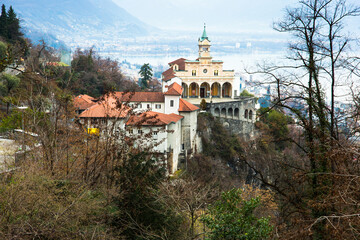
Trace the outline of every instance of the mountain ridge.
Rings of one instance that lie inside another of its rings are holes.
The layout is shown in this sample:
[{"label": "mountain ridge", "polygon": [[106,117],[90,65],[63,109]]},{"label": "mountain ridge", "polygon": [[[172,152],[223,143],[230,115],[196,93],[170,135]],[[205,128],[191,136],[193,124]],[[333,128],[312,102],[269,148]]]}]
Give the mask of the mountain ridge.
[{"label": "mountain ridge", "polygon": [[141,21],[116,4],[111,0],[79,0],[75,1],[67,0],[60,1],[52,0],[4,0],[3,2],[7,8],[11,5],[21,20],[21,24],[27,37],[32,37],[32,32],[41,32],[45,35],[52,36],[56,39],[66,43],[75,39],[85,39],[90,40],[96,38],[101,38],[105,39],[116,38],[146,36],[159,30]]}]

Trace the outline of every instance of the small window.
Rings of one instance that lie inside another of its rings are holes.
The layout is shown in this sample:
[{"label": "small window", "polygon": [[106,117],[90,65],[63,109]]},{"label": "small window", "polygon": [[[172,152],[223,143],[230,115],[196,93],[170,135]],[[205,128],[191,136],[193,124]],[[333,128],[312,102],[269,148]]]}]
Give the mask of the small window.
[{"label": "small window", "polygon": [[142,108],[142,104],[140,104],[139,103],[138,108]]},{"label": "small window", "polygon": [[196,70],[192,70],[192,76],[196,76]]},{"label": "small window", "polygon": [[214,70],[214,76],[218,76],[218,70]]},{"label": "small window", "polygon": [[170,100],[170,107],[173,107],[174,105],[174,100]]},{"label": "small window", "polygon": [[208,51],[208,48],[203,48],[203,51]]},{"label": "small window", "polygon": [[127,130],[129,134],[132,134],[133,132],[133,130],[131,129],[129,129]]},{"label": "small window", "polygon": [[155,107],[157,109],[161,109],[161,104],[156,104]]},{"label": "small window", "polygon": [[182,150],[186,149],[185,148],[185,145],[183,143],[182,145]]},{"label": "small window", "polygon": [[155,136],[157,136],[158,132],[156,131],[154,131],[153,134]]},{"label": "small window", "polygon": [[138,129],[138,134],[142,134],[144,132],[140,129]]},{"label": "small window", "polygon": [[147,104],[147,108],[150,109],[150,104]]}]

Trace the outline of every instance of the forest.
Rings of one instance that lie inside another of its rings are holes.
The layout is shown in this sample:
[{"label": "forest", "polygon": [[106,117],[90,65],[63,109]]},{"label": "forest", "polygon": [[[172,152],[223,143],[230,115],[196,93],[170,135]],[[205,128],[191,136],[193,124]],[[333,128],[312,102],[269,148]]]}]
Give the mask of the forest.
[{"label": "forest", "polygon": [[[250,140],[231,135],[218,119],[209,113],[199,113],[197,131],[203,143],[203,153],[194,152],[184,168],[169,176],[160,156],[147,147],[133,145],[134,141],[123,132],[112,131],[104,136],[88,134],[80,124],[73,103],[73,97],[83,93],[97,98],[115,91],[153,91],[156,87],[148,85],[149,69],[142,69],[146,76],[141,82],[141,87],[123,74],[117,61],[101,57],[92,49],[75,51],[70,67],[61,63],[58,50],[47,46],[45,42],[33,43],[23,36],[15,9],[3,5],[0,17],[0,134],[8,138],[14,138],[20,147],[15,162],[10,162],[9,170],[0,173],[0,239],[139,239],[167,240],[204,239],[360,239],[360,178],[358,124],[360,100],[357,86],[360,60],[354,49],[359,48],[359,41],[345,32],[346,18],[360,16],[360,8],[341,0],[299,0],[297,4],[287,9],[283,20],[274,23],[274,30],[293,36],[288,46],[287,65],[262,64],[250,72],[263,78],[262,84],[271,84],[276,89],[271,106],[257,111],[256,138]],[[347,85],[351,102],[346,113],[337,109],[338,87]],[[13,129],[21,129],[34,135],[15,135]],[[146,134],[141,137],[144,142],[150,137]],[[243,97],[251,97],[247,92]]]}]

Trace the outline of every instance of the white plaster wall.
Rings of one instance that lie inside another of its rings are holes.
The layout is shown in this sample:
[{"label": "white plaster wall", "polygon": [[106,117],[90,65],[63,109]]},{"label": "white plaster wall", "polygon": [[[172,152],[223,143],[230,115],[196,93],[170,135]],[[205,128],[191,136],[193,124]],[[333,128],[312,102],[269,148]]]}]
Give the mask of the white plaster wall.
[{"label": "white plaster wall", "polygon": [[105,131],[107,128],[108,132],[110,130],[116,131],[117,130],[124,130],[125,128],[125,123],[126,119],[118,118],[116,119],[112,118],[106,119],[103,123],[100,119],[100,123],[92,124],[90,118],[86,119],[80,119],[81,123],[85,124],[86,122],[86,127],[89,128],[100,128],[101,131]]},{"label": "white plaster wall", "polygon": [[233,98],[239,96],[241,92],[240,87],[240,76],[236,76],[234,79],[232,88],[233,92],[232,94]]},{"label": "white plaster wall", "polygon": [[[151,150],[155,152],[159,152],[163,153],[167,151],[168,141],[167,143],[168,139],[167,127],[163,128],[164,127],[150,126],[143,126],[139,127],[129,127],[126,131],[126,135],[129,137],[139,137],[139,138],[135,143],[135,147],[151,147]],[[157,135],[152,134],[148,136],[144,136],[151,132],[155,132],[156,130],[157,134]],[[139,130],[143,131],[141,132],[143,133],[139,133]]]},{"label": "white plaster wall", "polygon": [[169,149],[170,147],[173,151],[173,157],[172,168],[171,173],[174,173],[178,168],[178,158],[181,151],[181,128],[182,120],[181,120],[176,123],[170,123],[172,124],[168,125],[168,129],[169,131],[167,140],[168,148]]},{"label": "white plaster wall", "polygon": [[182,144],[184,144],[185,150],[188,150],[195,147],[195,141],[197,125],[197,121],[198,109],[197,111],[189,112],[180,112],[180,114],[185,117],[184,118],[182,122]]},{"label": "white plaster wall", "polygon": [[[164,102],[129,102],[130,107],[131,106],[134,106],[134,111],[137,112],[152,111],[161,113],[165,113],[165,106]],[[156,108],[156,104],[160,104],[161,106],[161,108],[159,109]],[[148,103],[150,106],[150,108],[147,108]]]},{"label": "white plaster wall", "polygon": [[[163,113],[167,114],[176,113],[174,114],[179,114],[178,110],[179,108],[179,102],[180,96],[177,96],[165,95],[165,108],[164,106],[165,112]],[[170,101],[173,100],[174,100],[174,104],[172,108],[170,105]]]}]

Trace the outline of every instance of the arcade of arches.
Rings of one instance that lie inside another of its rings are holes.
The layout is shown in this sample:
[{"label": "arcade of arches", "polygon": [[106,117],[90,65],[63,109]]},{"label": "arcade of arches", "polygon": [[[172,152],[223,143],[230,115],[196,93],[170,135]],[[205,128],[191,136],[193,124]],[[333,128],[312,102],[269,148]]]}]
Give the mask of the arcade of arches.
[{"label": "arcade of arches", "polygon": [[[214,115],[216,117],[226,118],[233,119],[241,119],[239,108],[234,108],[236,109],[231,108],[225,109],[227,108],[215,108]],[[251,110],[245,109],[244,113],[243,114],[243,119],[254,120],[253,111]]]},{"label": "arcade of arches", "polygon": [[225,82],[225,83],[221,85],[220,83],[216,82],[212,83],[211,85],[207,82],[203,82],[199,87],[199,83],[193,82],[189,85],[185,83],[182,83],[183,91],[182,98],[210,98],[208,97],[217,98],[231,98],[232,96],[232,86],[229,82]]}]

